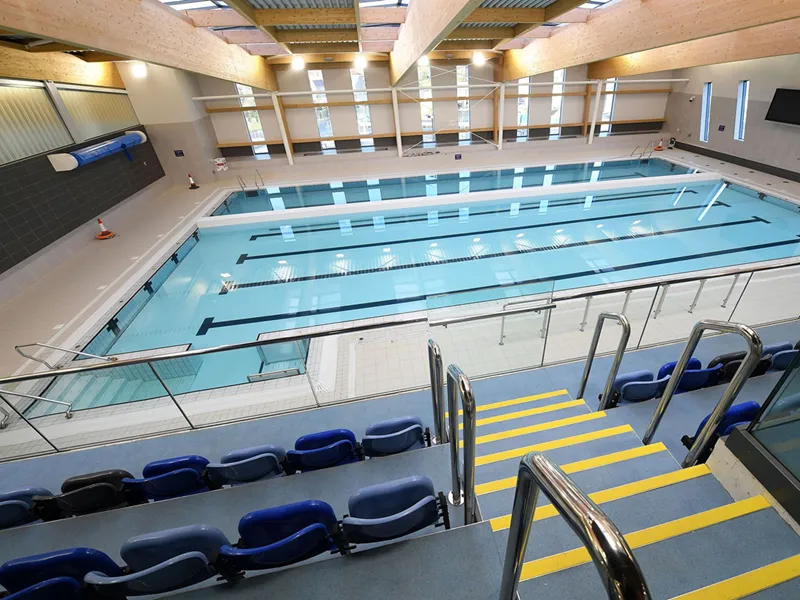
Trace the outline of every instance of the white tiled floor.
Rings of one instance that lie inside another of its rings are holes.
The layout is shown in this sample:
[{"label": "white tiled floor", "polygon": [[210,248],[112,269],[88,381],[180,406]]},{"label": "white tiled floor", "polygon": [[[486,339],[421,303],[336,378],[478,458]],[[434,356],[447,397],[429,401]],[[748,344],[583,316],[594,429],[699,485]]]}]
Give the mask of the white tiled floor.
[{"label": "white tiled floor", "polygon": [[[445,363],[457,363],[470,377],[582,358],[586,354],[598,313],[604,310],[620,311],[626,294],[617,292],[593,298],[583,333],[579,330],[587,300],[561,300],[551,316],[547,342],[540,336],[544,314],[508,316],[505,340],[500,345],[500,317],[430,329],[427,323],[398,325],[347,335],[334,335],[312,341],[308,362],[309,377],[301,376],[181,395],[176,400],[195,424],[202,425],[268,414],[429,385],[426,343],[433,336],[442,348]],[[200,194],[177,187],[154,198],[145,198],[135,218],[117,227],[118,237],[101,247],[89,240],[84,251],[66,259],[61,265],[0,307],[0,372],[36,367],[14,353],[12,344],[36,340],[69,346],[79,343],[110,310],[116,310],[128,287],[135,283],[193,228],[193,222],[211,208],[211,195],[232,182],[226,180],[217,185],[206,185]],[[757,324],[799,317],[795,300],[800,292],[800,266],[740,277],[725,310],[719,306],[732,285],[732,276],[709,280],[693,313],[687,312],[699,284],[689,283],[671,286],[658,317],[645,322],[659,300],[655,286],[632,292],[626,312],[633,326],[629,347],[660,343],[685,337],[698,318],[719,318]],[[634,145],[643,145],[643,136],[599,140],[591,147],[577,139],[555,144],[544,142],[514,145],[501,152],[485,150],[464,152],[462,162],[454,163],[452,151],[429,157],[401,159],[383,156],[360,160],[341,157],[303,160],[291,171],[292,183],[481,168],[626,157]],[[58,414],[34,420],[36,425],[60,447],[99,443],[187,427],[171,399],[164,398],[79,412],[70,421]],[[720,173],[777,195],[800,199],[800,184],[685,152],[672,150],[666,157]],[[47,445],[13,415],[10,426],[0,432],[0,459],[47,450]],[[276,164],[274,168],[258,164],[265,181],[275,185],[287,179],[287,168]],[[615,349],[620,328],[609,322],[601,338],[599,353]],[[237,165],[227,174],[232,178],[253,165]],[[279,339],[284,333],[261,336],[265,340]],[[476,307],[460,307],[456,312],[463,315]],[[332,332],[344,324],[335,324],[321,328]],[[140,256],[132,266],[130,256]],[[406,314],[387,321],[411,317]],[[54,324],[65,325],[54,332]]]}]

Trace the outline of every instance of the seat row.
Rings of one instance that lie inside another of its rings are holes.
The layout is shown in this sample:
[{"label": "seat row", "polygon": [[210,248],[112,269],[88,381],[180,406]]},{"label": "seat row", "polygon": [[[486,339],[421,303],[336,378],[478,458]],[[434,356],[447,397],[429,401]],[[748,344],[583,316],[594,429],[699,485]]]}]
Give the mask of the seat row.
[{"label": "seat row", "polygon": [[119,552],[125,565],[120,566],[104,552],[90,548],[72,548],[11,560],[0,566],[0,583],[10,594],[5,600],[74,600],[96,598],[122,599],[132,596],[164,593],[191,586],[216,576],[231,582],[242,579],[247,571],[284,567],[327,553],[348,555],[357,544],[383,542],[400,538],[431,526],[450,528],[447,504],[443,492],[436,493],[431,479],[421,476],[414,476],[364,488],[348,499],[349,514],[338,520],[331,505],[319,500],[311,500],[250,512],[241,518],[238,525],[239,540],[233,544],[220,529],[209,525],[192,525],[135,536],[124,543]]},{"label": "seat row", "polygon": [[[617,405],[620,401],[631,402],[640,402],[662,395],[678,361],[673,361],[663,365],[655,375],[650,371],[641,370],[616,376],[612,390],[611,406]],[[704,369],[699,359],[691,358],[676,390],[677,394],[725,383],[730,382],[746,356],[745,350],[714,357]],[[762,357],[750,377],[760,376],[771,370],[785,370],[800,351],[800,342],[794,345],[788,342],[764,346]]]},{"label": "seat row", "polygon": [[44,488],[23,488],[0,494],[0,529],[17,526],[39,520],[48,521],[199,493],[229,485],[237,485],[249,482],[322,469],[375,457],[386,456],[430,445],[430,431],[424,428],[419,418],[410,416],[390,419],[370,425],[360,444],[352,431],[345,429],[328,430],[303,436],[297,439],[293,450],[287,451],[278,446],[264,445],[235,450],[226,454],[216,464],[199,455],[189,455],[154,461],[146,464],[139,479],[123,469],[113,469],[70,477],[62,483],[61,494],[56,495]]}]

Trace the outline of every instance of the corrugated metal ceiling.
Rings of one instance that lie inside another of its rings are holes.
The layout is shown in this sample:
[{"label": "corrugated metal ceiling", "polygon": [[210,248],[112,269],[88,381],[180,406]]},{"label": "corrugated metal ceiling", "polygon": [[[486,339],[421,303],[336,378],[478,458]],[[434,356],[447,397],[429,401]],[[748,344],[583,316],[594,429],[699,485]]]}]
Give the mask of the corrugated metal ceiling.
[{"label": "corrugated metal ceiling", "polygon": [[326,8],[352,8],[354,4],[353,0],[247,0],[253,7],[263,9],[283,9]]},{"label": "corrugated metal ceiling", "polygon": [[481,5],[482,8],[544,8],[556,2],[558,0],[484,0]]}]

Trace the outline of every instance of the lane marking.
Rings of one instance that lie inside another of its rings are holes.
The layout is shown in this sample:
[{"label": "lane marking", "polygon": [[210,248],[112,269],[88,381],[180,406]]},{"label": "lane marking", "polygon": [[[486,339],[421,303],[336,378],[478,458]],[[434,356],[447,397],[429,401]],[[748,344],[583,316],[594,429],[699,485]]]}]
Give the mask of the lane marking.
[{"label": "lane marking", "polygon": [[[771,507],[769,503],[763,495],[753,497],[648,528],[624,536],[631,549],[636,549],[721,523]],[[591,558],[585,547],[579,548],[525,563],[522,569],[521,582],[591,562]]]},{"label": "lane marking", "polygon": [[[689,468],[683,469],[610,488],[589,494],[590,498],[598,505],[633,496],[650,491],[666,487],[710,474],[710,469],[704,465],[699,465]],[[533,520],[538,521],[557,516],[558,512],[552,504],[538,505]],[[512,515],[508,514],[490,520],[492,530],[497,531],[509,529]]]},{"label": "lane marking", "polygon": [[615,427],[550,441],[482,456],[476,457],[476,466],[490,464],[513,458],[519,458],[532,451],[543,451],[561,448],[582,443],[606,438],[627,433],[633,433],[633,429],[629,424]]},{"label": "lane marking", "polygon": [[[621,462],[651,455],[661,452],[666,452],[668,448],[661,442],[653,444],[616,452],[566,464],[559,467],[567,474],[572,474]],[[511,477],[476,485],[476,494],[481,495],[516,487],[517,476]]]},{"label": "lane marking", "polygon": [[[592,421],[606,417],[606,412],[594,412],[537,424],[531,426],[509,430],[477,437],[476,442],[478,445],[525,435],[529,434]],[[463,447],[463,441],[461,441],[459,446]]]},{"label": "lane marking", "polygon": [[800,576],[800,554],[796,555],[705,587],[673,598],[673,600],[736,600],[775,586]]}]

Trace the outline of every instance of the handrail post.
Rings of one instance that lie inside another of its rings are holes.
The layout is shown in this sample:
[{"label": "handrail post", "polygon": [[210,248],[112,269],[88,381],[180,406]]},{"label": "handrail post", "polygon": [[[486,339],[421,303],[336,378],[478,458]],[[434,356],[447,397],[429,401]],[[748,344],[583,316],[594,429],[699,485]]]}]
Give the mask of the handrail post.
[{"label": "handrail post", "polygon": [[649,444],[652,440],[693,354],[704,332],[710,330],[722,333],[736,333],[743,337],[748,345],[748,352],[710,416],[706,424],[696,437],[695,441],[682,463],[683,468],[696,465],[698,457],[703,454],[722,420],[751,374],[760,361],[763,350],[763,344],[758,334],[750,327],[746,325],[713,320],[702,320],[695,325],[684,350],[674,369],[642,440],[644,444]]},{"label": "handrail post", "polygon": [[606,410],[610,405],[614,381],[616,377],[631,334],[631,327],[628,319],[624,314],[603,312],[598,317],[595,329],[576,398],[583,398],[591,369],[605,320],[616,320],[622,327],[622,334],[616,351],[598,410]]},{"label": "handrail post", "polygon": [[[457,365],[451,364],[447,371],[447,384],[452,481],[453,487],[448,497],[451,504],[457,507],[464,503],[464,524],[468,525],[476,522],[475,499],[476,426],[476,405],[470,381]],[[463,413],[464,435],[464,463],[463,480],[459,448],[458,405],[460,395]]]},{"label": "handrail post", "polygon": [[553,505],[581,540],[588,551],[602,579],[608,598],[618,600],[649,600],[651,596],[640,567],[623,535],[603,511],[568,478],[560,468],[552,463],[542,453],[532,452],[522,458],[519,467],[499,599],[504,600],[514,600],[523,567],[525,555],[540,489],[550,499]]},{"label": "handrail post", "polygon": [[432,441],[435,444],[441,444],[448,443],[449,437],[445,425],[444,381],[442,356],[439,346],[433,339],[428,339],[428,355],[434,426],[434,435]]}]

